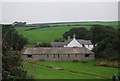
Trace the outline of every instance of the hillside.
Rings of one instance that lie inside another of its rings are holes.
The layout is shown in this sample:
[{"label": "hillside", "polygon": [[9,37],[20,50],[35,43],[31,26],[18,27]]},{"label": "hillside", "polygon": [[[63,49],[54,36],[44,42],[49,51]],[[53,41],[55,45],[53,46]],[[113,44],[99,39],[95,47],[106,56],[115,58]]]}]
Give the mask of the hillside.
[{"label": "hillside", "polygon": [[[54,41],[55,38],[59,38],[62,37],[62,36],[65,32],[70,30],[72,28],[84,27],[88,29],[89,29],[94,25],[96,24],[105,25],[113,26],[113,28],[118,28],[118,22],[116,21],[112,21],[114,22],[74,22],[58,23],[51,23],[35,24],[30,24],[35,26],[34,27],[30,26],[32,27],[27,26],[29,27],[16,27],[16,30],[25,37],[28,38],[29,42],[50,42]],[[45,28],[41,28],[43,27],[43,24]],[[30,29],[28,30],[26,32],[26,29]],[[50,25],[52,26],[49,26]]]}]

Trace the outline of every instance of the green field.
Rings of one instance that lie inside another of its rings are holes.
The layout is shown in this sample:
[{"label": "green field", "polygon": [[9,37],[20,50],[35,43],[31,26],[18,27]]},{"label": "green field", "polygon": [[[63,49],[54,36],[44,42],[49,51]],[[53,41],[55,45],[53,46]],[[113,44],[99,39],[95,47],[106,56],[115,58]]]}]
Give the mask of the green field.
[{"label": "green field", "polygon": [[[96,61],[89,61],[86,63],[78,62],[74,63],[76,62],[67,61],[57,62],[58,61],[53,62],[49,61],[41,62],[42,61],[37,61],[27,60],[29,61],[25,61],[23,62],[24,68],[25,69],[27,69],[29,73],[31,73],[35,79],[111,79],[111,76],[114,74],[118,74],[118,69],[116,68],[104,67],[98,66],[94,66],[94,62]],[[63,70],[57,70],[53,68],[63,68]],[[33,66],[30,64],[34,62],[35,63],[37,64],[34,66]],[[51,66],[52,68],[47,67],[47,66]]]},{"label": "green field", "polygon": [[58,24],[60,23],[55,24],[51,24],[54,26],[55,25],[93,25],[98,24],[103,25],[116,26],[118,25],[118,22],[116,21],[111,21],[109,22],[74,22],[68,23],[64,23]]},{"label": "green field", "polygon": [[29,31],[25,31],[25,29],[29,29],[29,27],[18,27],[16,28],[18,32],[22,34],[24,37],[29,38],[27,39],[31,42],[49,42],[54,41],[55,38],[63,37],[62,36],[65,32],[70,30],[71,28],[84,27],[88,28],[88,29],[92,26],[79,26],[75,27],[77,26],[73,27],[66,26],[64,27],[57,27],[47,28],[37,29]]},{"label": "green field", "polygon": [[56,26],[61,25],[60,27],[56,27],[44,28],[38,29],[27,31],[24,30],[26,29],[35,28],[33,27],[16,27],[16,30],[25,37],[28,38],[29,43],[30,42],[50,42],[54,41],[55,38],[59,38],[62,37],[62,36],[65,32],[70,30],[72,28],[84,27],[88,29],[89,29],[93,26],[61,26],[64,25],[69,25],[67,24],[72,25],[78,25],[76,24],[83,25],[93,25],[97,24],[106,25],[110,25],[114,27],[112,28],[118,28],[117,24],[119,23],[117,22],[113,22],[115,21],[111,22],[88,22],[74,23],[66,23],[62,24],[64,23],[61,24],[51,24],[55,26],[56,25]]}]

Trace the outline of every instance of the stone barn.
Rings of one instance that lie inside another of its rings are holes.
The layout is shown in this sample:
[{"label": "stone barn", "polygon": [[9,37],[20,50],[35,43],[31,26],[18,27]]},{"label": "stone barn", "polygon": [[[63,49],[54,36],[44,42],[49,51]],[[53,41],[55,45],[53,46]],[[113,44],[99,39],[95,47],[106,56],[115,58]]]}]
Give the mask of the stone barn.
[{"label": "stone barn", "polygon": [[49,47],[34,47],[32,48],[24,48],[22,52],[21,51],[22,55],[22,59],[25,60],[38,60],[53,61],[69,61],[76,60],[80,61],[81,60],[94,60],[95,56],[93,52],[84,47],[81,47],[77,48],[79,47],[70,48],[56,47],[51,47],[53,48]]}]

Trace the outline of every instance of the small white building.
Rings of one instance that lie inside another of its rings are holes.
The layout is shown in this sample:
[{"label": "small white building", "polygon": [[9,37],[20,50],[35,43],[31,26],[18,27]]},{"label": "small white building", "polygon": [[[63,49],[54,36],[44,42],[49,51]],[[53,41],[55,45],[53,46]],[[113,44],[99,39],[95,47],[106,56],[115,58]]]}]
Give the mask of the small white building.
[{"label": "small white building", "polygon": [[93,48],[93,43],[92,45],[91,40],[81,40],[83,39],[79,40],[76,40],[75,36],[74,34],[73,39],[69,39],[67,43],[66,41],[66,45],[65,43],[64,47],[84,47],[90,50],[94,49]]},{"label": "small white building", "polygon": [[82,43],[81,45],[74,37],[73,40],[67,44],[63,46],[66,47],[82,47]]}]

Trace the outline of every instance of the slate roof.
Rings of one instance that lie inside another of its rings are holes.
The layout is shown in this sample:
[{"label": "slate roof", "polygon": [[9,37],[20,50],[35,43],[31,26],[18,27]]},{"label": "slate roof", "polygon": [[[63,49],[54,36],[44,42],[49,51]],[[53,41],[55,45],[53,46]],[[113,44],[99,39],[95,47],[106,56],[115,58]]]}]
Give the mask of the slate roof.
[{"label": "slate roof", "polygon": [[51,46],[54,47],[63,47],[65,43],[66,42],[51,42]]},{"label": "slate roof", "polygon": [[91,40],[84,40],[80,39],[82,40],[77,40],[80,44],[87,45],[92,45],[92,44]]},{"label": "slate roof", "polygon": [[[77,39],[78,42],[83,45],[92,45],[92,44],[91,40],[89,40]],[[65,43],[66,45],[70,43],[73,39],[70,39]]]},{"label": "slate roof", "polygon": [[48,47],[35,47],[33,48],[24,48],[24,51],[23,49],[22,54],[79,54],[77,53],[82,54],[94,54],[94,53],[86,48],[82,47],[76,48],[70,48],[56,47],[58,48],[52,47],[54,48]]}]

